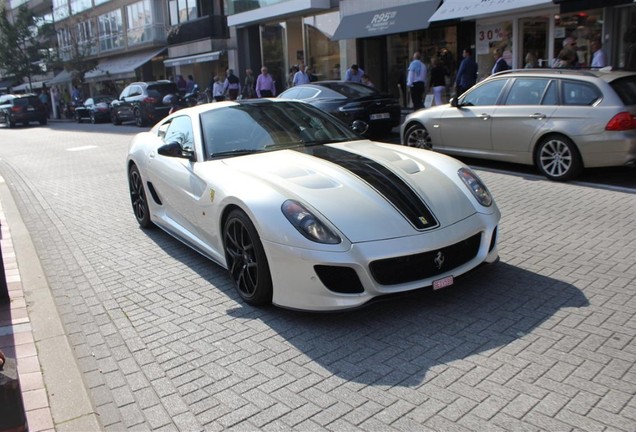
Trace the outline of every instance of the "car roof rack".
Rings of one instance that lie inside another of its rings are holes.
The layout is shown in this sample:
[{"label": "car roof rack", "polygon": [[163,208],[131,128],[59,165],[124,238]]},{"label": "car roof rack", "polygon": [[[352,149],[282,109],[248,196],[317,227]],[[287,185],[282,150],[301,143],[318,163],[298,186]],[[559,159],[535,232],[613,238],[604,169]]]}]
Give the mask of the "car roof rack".
[{"label": "car roof rack", "polygon": [[512,73],[526,73],[549,74],[553,74],[557,75],[564,74],[573,74],[585,76],[598,76],[590,70],[580,69],[554,68],[529,68],[527,69],[512,69],[499,72],[492,76],[500,76]]}]

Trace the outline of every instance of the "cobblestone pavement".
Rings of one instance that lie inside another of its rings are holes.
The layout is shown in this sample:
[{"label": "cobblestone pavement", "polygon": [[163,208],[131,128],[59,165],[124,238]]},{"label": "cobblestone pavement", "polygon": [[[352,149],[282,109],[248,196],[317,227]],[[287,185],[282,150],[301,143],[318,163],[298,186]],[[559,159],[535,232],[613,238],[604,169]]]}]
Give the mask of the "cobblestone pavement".
[{"label": "cobblestone pavement", "polygon": [[531,175],[479,170],[502,210],[499,247],[502,261],[461,278],[454,287],[436,293],[424,292],[345,313],[317,314],[294,312],[273,307],[258,309],[242,304],[222,269],[158,230],[140,231],[131,212],[124,166],[127,145],[136,128],[105,125],[53,125],[47,128],[0,130],[0,173],[9,184],[37,251],[85,383],[104,430],[213,430],[514,431],[634,431],[636,427],[636,194],[626,190],[556,183]]}]

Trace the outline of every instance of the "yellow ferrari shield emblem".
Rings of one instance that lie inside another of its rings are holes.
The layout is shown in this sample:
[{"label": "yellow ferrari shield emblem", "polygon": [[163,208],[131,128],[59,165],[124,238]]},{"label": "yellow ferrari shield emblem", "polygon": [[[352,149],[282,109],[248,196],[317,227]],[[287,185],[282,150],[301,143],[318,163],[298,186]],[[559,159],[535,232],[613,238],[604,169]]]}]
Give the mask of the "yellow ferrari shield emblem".
[{"label": "yellow ferrari shield emblem", "polygon": [[215,195],[215,191],[212,189],[210,189],[210,201],[213,202],[214,200]]}]

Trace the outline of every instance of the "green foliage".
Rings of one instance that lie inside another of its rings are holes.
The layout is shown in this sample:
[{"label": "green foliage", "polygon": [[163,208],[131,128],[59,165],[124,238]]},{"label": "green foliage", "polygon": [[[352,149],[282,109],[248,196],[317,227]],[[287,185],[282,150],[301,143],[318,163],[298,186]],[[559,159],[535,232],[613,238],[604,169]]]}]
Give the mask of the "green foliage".
[{"label": "green foliage", "polygon": [[4,4],[0,12],[0,68],[4,70],[7,75],[13,75],[20,80],[27,78],[42,72],[40,65],[42,45],[36,18],[32,12],[25,4],[19,7],[12,20],[10,18],[9,12]]}]

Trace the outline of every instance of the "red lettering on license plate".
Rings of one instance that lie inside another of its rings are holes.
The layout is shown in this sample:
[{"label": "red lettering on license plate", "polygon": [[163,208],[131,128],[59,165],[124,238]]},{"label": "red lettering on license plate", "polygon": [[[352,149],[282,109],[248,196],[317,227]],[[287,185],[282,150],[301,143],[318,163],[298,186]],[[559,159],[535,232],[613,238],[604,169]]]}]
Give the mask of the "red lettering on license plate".
[{"label": "red lettering on license plate", "polygon": [[433,289],[435,290],[444,288],[453,285],[454,281],[454,280],[453,276],[449,276],[447,277],[433,281]]}]

